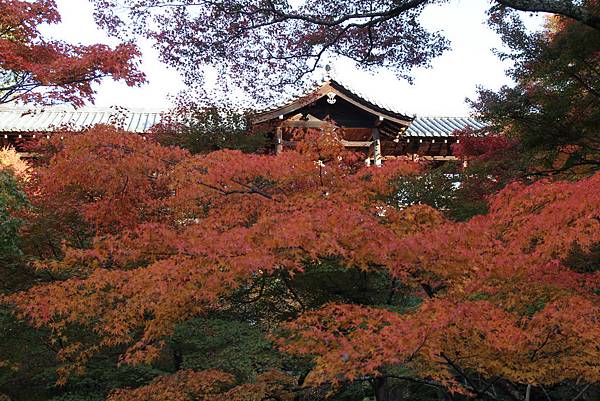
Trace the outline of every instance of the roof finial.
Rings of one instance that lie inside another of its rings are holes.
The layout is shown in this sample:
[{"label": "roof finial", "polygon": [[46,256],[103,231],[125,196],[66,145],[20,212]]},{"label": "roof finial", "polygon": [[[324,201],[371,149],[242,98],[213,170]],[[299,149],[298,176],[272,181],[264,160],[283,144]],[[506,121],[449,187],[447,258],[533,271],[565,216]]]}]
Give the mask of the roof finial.
[{"label": "roof finial", "polygon": [[331,80],[332,78],[331,74],[332,68],[331,63],[330,65],[329,63],[325,65],[325,72],[324,81],[326,82]]}]

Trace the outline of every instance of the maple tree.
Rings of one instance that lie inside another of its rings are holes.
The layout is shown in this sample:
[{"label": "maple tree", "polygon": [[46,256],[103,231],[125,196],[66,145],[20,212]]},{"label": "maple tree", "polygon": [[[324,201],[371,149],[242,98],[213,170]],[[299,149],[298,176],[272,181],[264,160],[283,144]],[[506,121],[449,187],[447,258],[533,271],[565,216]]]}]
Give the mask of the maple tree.
[{"label": "maple tree", "polygon": [[[478,99],[472,103],[476,112],[491,124],[491,129],[517,142],[517,153],[525,159],[529,158],[529,173],[541,175],[556,174],[585,174],[598,169],[598,147],[600,140],[598,129],[600,116],[598,112],[600,83],[598,51],[600,47],[600,35],[597,30],[565,18],[555,16],[548,19],[545,30],[534,34],[529,33],[515,16],[507,11],[494,14],[491,22],[511,51],[501,56],[516,63],[509,73],[517,84],[511,87],[505,86],[498,91],[480,90]],[[584,1],[587,8],[597,14],[600,12],[600,4],[594,0]]]},{"label": "maple tree", "polygon": [[[32,285],[31,272],[22,265],[26,256],[22,248],[22,238],[19,231],[25,221],[21,215],[30,206],[25,193],[24,187],[29,177],[30,168],[28,164],[22,160],[14,149],[6,147],[0,149],[0,275],[2,279],[0,286],[0,293],[9,293],[28,288]],[[0,384],[7,375],[15,376],[19,366],[12,346],[15,335],[15,320],[8,308],[0,305],[0,340],[3,345],[0,349]],[[4,388],[0,385],[0,399],[7,399],[4,393]],[[17,342],[23,342],[22,330],[19,334]],[[24,326],[24,332],[31,330]],[[30,348],[35,349],[36,345]]]},{"label": "maple tree", "polygon": [[513,181],[532,182],[528,176],[531,162],[523,152],[519,140],[494,132],[495,128],[486,127],[480,130],[468,128],[454,133],[460,141],[452,146],[453,154],[462,163],[449,163],[425,169],[421,175],[401,177],[395,182],[396,188],[392,202],[402,205],[427,204],[443,212],[448,218],[461,221],[469,219],[475,215],[488,213],[489,207],[489,198]]},{"label": "maple tree", "polygon": [[[497,1],[513,8],[557,12],[547,32],[527,37],[512,12],[496,7],[490,17],[515,52],[518,97],[505,98],[530,113],[531,123],[503,114],[502,102],[489,102],[478,110],[488,112],[497,133],[484,139],[466,131],[455,151],[470,162],[468,169],[428,173],[423,165],[389,161],[380,168],[367,168],[355,154],[346,152],[334,133],[310,130],[299,133],[297,147],[276,156],[223,149],[234,146],[249,150],[233,133],[244,118],[215,109],[182,109],[169,126],[145,138],[102,125],[81,134],[62,134],[42,143],[44,152],[29,179],[20,181],[10,171],[0,193],[2,218],[8,222],[10,247],[26,256],[22,271],[32,276],[3,288],[0,335],[6,347],[0,353],[0,391],[12,390],[20,400],[32,398],[13,390],[29,376],[43,377],[43,370],[56,369],[59,400],[324,400],[484,400],[488,401],[591,400],[598,394],[600,325],[600,174],[594,172],[595,144],[595,51],[597,2]],[[354,57],[367,65],[421,65],[447,46],[440,36],[423,31],[416,20],[425,1],[369,2],[351,4],[334,1],[291,8],[269,2],[179,2],[129,2],[141,33],[156,37],[168,61],[186,70],[190,83],[202,72],[187,62],[200,54],[234,72],[241,81],[251,75],[258,88],[262,72],[292,68],[302,72],[316,49]],[[589,160],[578,181],[529,181],[539,170],[538,158],[527,164],[529,154],[540,155],[540,143],[548,149],[575,150],[575,164]],[[112,30],[120,30],[111,0],[101,0],[98,18]],[[573,135],[558,139],[546,121],[558,110],[557,119],[572,122]],[[259,66],[254,39],[260,43],[278,62]],[[357,22],[356,10],[379,14]],[[415,52],[386,52],[392,45]],[[151,33],[144,18],[157,18]],[[540,113],[524,108],[535,100]],[[15,205],[28,199],[15,217]],[[230,38],[242,32],[241,44]],[[348,19],[337,23],[332,13]]]},{"label": "maple tree", "polygon": [[1,228],[0,247],[3,257],[9,256],[13,255],[19,251],[16,241],[16,232],[18,231],[19,221],[11,216],[10,210],[14,205],[21,206],[25,205],[26,201],[24,195],[19,189],[14,177],[6,171],[2,170],[0,178],[1,185],[0,200],[0,224]]},{"label": "maple tree", "polygon": [[[597,176],[577,183],[537,183],[528,187],[517,184],[507,187],[493,202],[491,212],[462,224],[446,225],[428,233],[409,237],[399,243],[401,257],[397,262],[395,273],[422,286],[427,298],[415,312],[404,315],[391,311],[352,305],[330,305],[319,311],[309,313],[289,325],[290,335],[285,347],[292,352],[314,355],[318,358],[313,380],[351,380],[370,375],[378,375],[386,366],[400,363],[430,379],[496,399],[497,395],[484,394],[495,382],[500,388],[503,380],[537,386],[552,385],[563,380],[583,379],[593,383],[598,380],[596,340],[592,338],[598,335],[597,261],[577,272],[562,263],[576,247],[589,251],[598,241],[599,229],[597,192],[590,195],[589,188],[599,188]],[[466,372],[479,372],[485,380],[474,381]]]},{"label": "maple tree", "polygon": [[[101,25],[117,35],[142,34],[155,40],[163,61],[181,71],[188,87],[202,88],[208,65],[217,71],[217,84],[223,88],[238,87],[252,93],[252,102],[281,97],[281,90],[287,85],[298,87],[310,80],[312,72],[323,69],[333,59],[340,57],[352,60],[365,69],[384,67],[410,79],[410,70],[414,67],[428,66],[431,60],[449,48],[449,43],[440,32],[432,32],[422,25],[420,18],[425,7],[432,4],[441,4],[449,0],[362,0],[349,2],[337,0],[305,1],[298,2],[265,0],[237,1],[188,0],[173,2],[158,0],[95,0],[97,21]],[[570,0],[498,0],[491,3],[492,16],[497,10],[506,9],[533,12],[544,12],[560,15],[588,26],[596,32],[600,26],[598,12],[593,3]],[[234,102],[240,100],[236,95],[227,100]]]},{"label": "maple tree", "polygon": [[[118,349],[121,364],[150,364],[161,358],[168,349],[183,351],[174,341],[179,325],[198,317],[224,316],[262,326],[276,345],[274,351],[300,358],[295,362],[274,359],[252,375],[232,376],[231,365],[184,364],[179,355],[175,372],[136,389],[113,392],[111,400],[172,399],[292,399],[300,393],[330,395],[362,382],[369,383],[377,400],[393,400],[399,397],[392,389],[394,382],[424,384],[447,394],[464,394],[492,400],[507,400],[575,380],[586,391],[599,380],[597,342],[600,337],[597,260],[573,255],[588,255],[600,241],[600,192],[600,174],[578,182],[539,182],[532,185],[511,184],[492,200],[489,214],[460,223],[450,222],[430,206],[400,207],[392,201],[397,177],[419,173],[418,164],[386,163],[382,168],[369,168],[343,148],[333,133],[307,131],[296,149],[277,156],[250,154],[227,150],[195,155],[107,127],[97,127],[83,134],[64,137],[47,167],[39,168],[31,203],[51,205],[52,214],[78,217],[87,227],[88,241],[79,242],[74,235],[64,237],[61,253],[41,260],[38,267],[54,274],[54,281],[5,298],[23,318],[40,328],[47,328],[60,345],[61,380],[83,369],[96,355]],[[40,208],[35,218],[43,218],[48,209]]]},{"label": "maple tree", "polygon": [[60,102],[69,102],[77,106],[83,105],[85,100],[92,101],[95,92],[92,85],[107,77],[117,80],[123,80],[128,86],[134,86],[145,82],[144,74],[138,70],[140,52],[133,43],[121,43],[113,49],[106,45],[73,45],[63,42],[44,38],[39,30],[40,24],[55,24],[61,21],[54,0],[25,1],[21,0],[1,0],[0,5],[0,104],[17,101],[45,104]]}]

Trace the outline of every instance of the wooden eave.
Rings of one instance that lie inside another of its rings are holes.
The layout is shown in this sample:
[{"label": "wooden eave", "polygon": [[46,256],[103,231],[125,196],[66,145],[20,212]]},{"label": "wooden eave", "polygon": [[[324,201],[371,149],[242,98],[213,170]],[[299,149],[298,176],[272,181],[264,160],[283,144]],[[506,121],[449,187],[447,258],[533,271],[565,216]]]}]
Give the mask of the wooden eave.
[{"label": "wooden eave", "polygon": [[347,89],[342,85],[331,79],[325,83],[314,91],[276,109],[257,114],[252,120],[253,123],[257,124],[278,119],[302,108],[314,102],[332,92],[338,97],[375,116],[398,124],[404,126],[409,126],[414,118],[387,110],[370,102]]}]

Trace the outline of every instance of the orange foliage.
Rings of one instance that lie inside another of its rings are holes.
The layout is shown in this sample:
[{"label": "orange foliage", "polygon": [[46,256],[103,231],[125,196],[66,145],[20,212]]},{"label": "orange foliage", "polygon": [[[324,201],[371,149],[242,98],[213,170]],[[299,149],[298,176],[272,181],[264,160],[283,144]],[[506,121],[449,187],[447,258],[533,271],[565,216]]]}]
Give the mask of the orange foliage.
[{"label": "orange foliage", "polygon": [[61,151],[54,156],[48,166],[37,171],[44,197],[43,203],[48,207],[81,213],[87,221],[102,232],[108,231],[112,232],[131,227],[147,219],[146,214],[155,212],[153,202],[168,194],[166,175],[173,166],[188,155],[185,151],[173,148],[164,148],[154,143],[144,141],[140,136],[106,126],[96,126],[93,131],[84,135],[76,135],[64,136],[64,140],[53,139]]},{"label": "orange foliage", "polygon": [[459,368],[478,372],[487,377],[501,377],[517,383],[552,384],[575,379],[597,382],[600,375],[598,342],[600,338],[599,272],[579,272],[564,263],[574,249],[585,252],[600,242],[600,173],[588,179],[573,183],[557,183],[539,182],[528,187],[517,184],[508,187],[493,200],[491,214],[477,217],[465,223],[448,224],[427,232],[407,237],[398,241],[392,273],[425,289],[428,297],[420,307],[411,313],[400,315],[395,312],[349,305],[332,305],[306,315],[287,325],[287,336],[280,343],[287,352],[316,356],[317,367],[311,374],[314,382],[352,380],[365,375],[378,375],[383,367],[401,363],[421,375],[459,389],[450,371]]},{"label": "orange foliage", "polygon": [[[315,364],[306,381],[307,385],[338,383],[381,374],[386,366],[403,364],[418,376],[435,380],[457,391],[470,391],[470,385],[456,380],[456,371],[463,369],[520,383],[550,384],[569,379],[599,380],[600,312],[597,293],[600,274],[571,268],[566,261],[574,248],[584,253],[600,242],[600,174],[580,182],[560,183],[539,182],[531,186],[511,185],[493,199],[490,213],[463,223],[449,223],[436,211],[423,205],[401,210],[384,200],[394,189],[390,182],[400,174],[416,174],[415,165],[389,162],[381,168],[360,167],[339,148],[306,142],[276,157],[227,151],[195,156],[105,127],[65,139],[64,148],[39,175],[39,196],[61,211],[76,210],[95,230],[92,247],[83,248],[65,244],[64,257],[46,265],[71,276],[66,280],[37,286],[10,298],[21,316],[38,326],[47,326],[66,345],[60,357],[80,368],[91,354],[107,346],[126,345],[121,361],[135,364],[152,362],[177,323],[226,306],[229,293],[254,279],[283,271],[291,275],[302,273],[307,262],[334,258],[349,268],[386,272],[426,300],[408,312],[371,306],[328,304],[282,326],[285,334],[276,340],[284,351],[314,357]],[[245,399],[239,393],[265,394],[284,387],[271,377],[233,388],[226,373],[210,372],[181,372],[134,391],[114,393],[111,400],[213,399],[228,392],[226,399]],[[86,327],[98,335],[97,345],[69,344],[66,327]]]},{"label": "orange foliage", "polygon": [[2,147],[0,150],[0,170],[7,168],[12,170],[16,176],[25,181],[29,180],[30,171],[30,167],[28,163],[24,160],[23,160],[15,149],[11,147]]},{"label": "orange foliage", "polygon": [[209,370],[198,372],[183,370],[173,375],[161,377],[155,380],[151,384],[132,390],[121,390],[114,392],[107,401],[216,401],[220,400],[243,401],[259,401],[269,399],[274,399],[284,401],[290,401],[294,398],[282,388],[289,383],[289,377],[276,372],[267,372],[258,377],[256,383],[234,386],[235,378],[229,374],[214,370]]},{"label": "orange foliage", "polygon": [[112,401],[191,401],[200,400],[204,401],[220,399],[216,397],[223,394],[235,382],[235,378],[229,374],[213,370],[198,372],[183,370],[171,376],[160,377],[148,385],[134,390],[120,390],[113,393],[107,400]]},{"label": "orange foliage", "polygon": [[[38,326],[48,325],[65,341],[64,328],[73,324],[89,327],[100,337],[100,346],[130,345],[122,360],[133,363],[147,362],[155,358],[164,338],[171,333],[175,324],[198,314],[218,308],[223,296],[252,278],[283,269],[291,273],[303,271],[304,261],[336,256],[347,266],[358,266],[364,269],[391,267],[390,239],[400,233],[439,224],[443,218],[432,209],[420,208],[418,213],[395,211],[384,217],[375,197],[390,190],[388,183],[396,175],[414,172],[414,167],[406,164],[392,164],[378,170],[363,168],[355,172],[342,155],[324,163],[313,159],[313,153],[285,152],[280,156],[248,155],[235,151],[221,151],[206,155],[191,156],[181,150],[164,147],[107,127],[99,127],[87,133],[65,138],[64,147],[39,174],[41,202],[66,215],[76,211],[97,230],[90,250],[66,246],[64,258],[45,264],[50,268],[75,275],[67,280],[33,288],[13,299],[21,313]],[[67,360],[81,351],[76,347],[62,355]],[[412,216],[404,222],[400,217],[403,213]],[[141,339],[134,337],[142,329]]]}]

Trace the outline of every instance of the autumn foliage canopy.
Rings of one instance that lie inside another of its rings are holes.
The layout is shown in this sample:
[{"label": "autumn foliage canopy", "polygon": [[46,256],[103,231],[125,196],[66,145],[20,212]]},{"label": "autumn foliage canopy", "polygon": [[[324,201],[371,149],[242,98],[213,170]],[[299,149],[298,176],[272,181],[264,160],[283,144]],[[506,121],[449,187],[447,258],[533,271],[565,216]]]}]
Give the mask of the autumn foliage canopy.
[{"label": "autumn foliage canopy", "polygon": [[[296,146],[279,154],[249,153],[226,148],[256,149],[253,139],[228,130],[242,123],[216,108],[203,111],[197,125],[140,136],[107,126],[96,126],[82,133],[62,133],[36,144],[37,158],[29,164],[13,151],[0,151],[0,343],[0,391],[24,387],[51,371],[53,401],[107,399],[111,401],[260,401],[361,400],[484,401],[592,400],[600,382],[600,174],[598,170],[598,2],[496,0],[488,17],[515,52],[514,87],[482,93],[474,108],[491,120],[493,134],[483,137],[466,132],[454,152],[470,166],[437,171],[452,193],[468,192],[436,208],[398,187],[431,172],[426,164],[387,160],[382,167],[366,167],[362,158],[344,148],[334,131],[307,130],[298,134]],[[389,66],[402,74],[412,66],[424,66],[449,45],[439,33],[426,30],[417,20],[427,1],[321,1],[294,7],[275,1],[187,1],[169,4],[156,0],[95,0],[97,21],[116,35],[141,34],[156,40],[163,59],[183,71],[188,85],[202,84],[204,63],[221,65],[219,79],[231,78],[240,88],[269,92],[263,79],[277,73],[277,84],[302,81],[307,69],[317,69],[326,53],[350,58],[368,67]],[[108,76],[134,86],[145,79],[137,67],[138,50],[132,44],[83,46],[48,40],[40,36],[39,25],[60,20],[53,0],[0,0],[0,103],[18,100],[47,104],[67,101],[79,106],[94,98],[93,84]],[[539,36],[526,36],[513,10],[546,11],[559,14]],[[451,213],[461,199],[480,202],[465,213]],[[88,398],[90,386],[105,379],[110,383]]]},{"label": "autumn foliage canopy", "polygon": [[[78,244],[76,231],[63,234],[60,256],[38,264],[59,279],[7,298],[21,317],[40,327],[48,327],[61,348],[61,380],[82,369],[97,352],[119,348],[121,364],[147,364],[159,359],[178,323],[270,298],[276,309],[286,308],[285,318],[266,317],[273,346],[287,354],[313,361],[301,384],[289,371],[265,371],[252,383],[239,383],[225,371],[181,371],[139,389],[115,392],[111,400],[236,399],[234,394],[277,394],[282,400],[303,388],[337,388],[351,382],[401,376],[433,383],[458,394],[485,394],[488,380],[548,387],[572,379],[594,384],[599,378],[600,307],[597,293],[600,277],[594,266],[585,263],[585,258],[600,241],[600,174],[577,182],[538,182],[532,185],[512,184],[492,199],[490,213],[462,223],[448,221],[436,210],[420,204],[406,208],[391,202],[393,177],[418,173],[418,165],[398,162],[370,169],[341,147],[333,135],[308,131],[296,150],[277,156],[249,154],[228,150],[193,156],[180,148],[169,148],[108,127],[98,127],[87,133],[64,138],[48,166],[38,169],[34,202],[38,202],[35,219],[79,220],[91,237],[87,247]],[[382,295],[361,303],[332,293],[316,297],[300,285],[308,274],[325,274],[332,264],[347,272],[383,277]],[[283,281],[288,292],[272,293],[264,288]],[[409,297],[420,300],[408,308],[400,300]],[[94,334],[84,341],[76,335],[81,329]],[[481,379],[471,381],[473,372]]]},{"label": "autumn foliage canopy", "polygon": [[85,101],[93,101],[94,90],[91,83],[99,83],[103,77],[110,77],[115,80],[122,80],[131,87],[145,81],[144,74],[138,70],[138,58],[140,54],[136,46],[130,43],[123,43],[112,49],[106,45],[73,45],[63,42],[44,38],[38,29],[41,24],[55,24],[60,22],[60,17],[54,0],[38,0],[34,1],[14,0],[0,0],[0,104],[11,102],[16,100],[46,104],[68,102],[81,107]]}]

